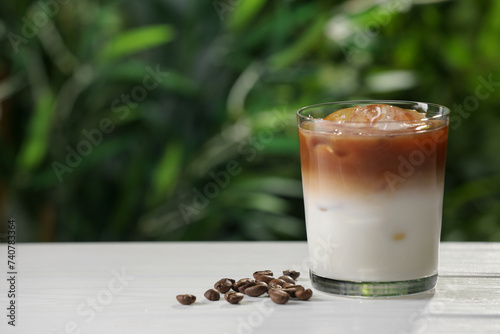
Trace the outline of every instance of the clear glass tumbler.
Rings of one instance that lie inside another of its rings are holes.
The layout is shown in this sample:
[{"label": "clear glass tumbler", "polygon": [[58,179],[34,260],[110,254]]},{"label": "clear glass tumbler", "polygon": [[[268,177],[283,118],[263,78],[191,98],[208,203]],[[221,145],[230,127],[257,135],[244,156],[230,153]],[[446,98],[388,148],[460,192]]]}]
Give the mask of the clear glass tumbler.
[{"label": "clear glass tumbler", "polygon": [[[308,246],[311,260],[310,275],[313,287],[319,290],[342,295],[374,297],[412,294],[432,289],[437,281],[438,256],[441,228],[444,176],[449,117],[449,109],[440,105],[407,101],[350,101],[326,103],[305,107],[297,111]],[[384,120],[380,117],[380,110],[372,106],[373,121],[330,121],[323,118],[336,111],[347,108],[357,108],[371,105],[387,105],[419,111],[421,118],[417,120]]]}]

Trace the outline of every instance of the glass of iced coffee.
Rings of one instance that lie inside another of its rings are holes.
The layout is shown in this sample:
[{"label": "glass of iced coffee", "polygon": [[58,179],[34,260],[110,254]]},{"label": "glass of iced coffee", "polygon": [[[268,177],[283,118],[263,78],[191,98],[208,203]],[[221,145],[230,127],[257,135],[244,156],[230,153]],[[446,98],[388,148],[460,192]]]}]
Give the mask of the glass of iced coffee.
[{"label": "glass of iced coffee", "polygon": [[342,295],[374,297],[379,296],[393,296],[417,293],[432,289],[437,281],[438,256],[441,226],[445,162],[448,128],[449,108],[434,104],[405,101],[351,101],[320,104],[302,108],[297,113],[308,244],[311,262],[310,275],[313,286],[319,290]]}]

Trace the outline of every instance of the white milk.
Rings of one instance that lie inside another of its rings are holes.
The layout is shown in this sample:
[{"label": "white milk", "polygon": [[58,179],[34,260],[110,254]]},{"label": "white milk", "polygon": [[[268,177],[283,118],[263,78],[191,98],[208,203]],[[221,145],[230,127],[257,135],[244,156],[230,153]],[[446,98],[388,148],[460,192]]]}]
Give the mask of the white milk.
[{"label": "white milk", "polygon": [[438,253],[441,227],[443,188],[430,187],[407,187],[391,193],[373,193],[357,197],[331,193],[329,198],[316,196],[305,187],[304,192],[308,243],[312,263],[311,270],[317,275],[338,280],[355,281],[389,281],[410,280],[431,276],[437,273]]}]

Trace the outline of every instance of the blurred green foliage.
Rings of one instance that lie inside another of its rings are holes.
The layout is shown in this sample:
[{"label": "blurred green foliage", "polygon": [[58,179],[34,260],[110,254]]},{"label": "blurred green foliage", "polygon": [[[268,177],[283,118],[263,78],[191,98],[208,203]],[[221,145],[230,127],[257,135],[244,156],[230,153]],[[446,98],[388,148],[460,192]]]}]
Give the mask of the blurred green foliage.
[{"label": "blurred green foliage", "polygon": [[16,217],[22,239],[32,241],[173,240],[304,240],[305,232],[295,111],[299,107],[322,102],[362,98],[415,100],[449,105],[455,117],[450,131],[442,239],[500,241],[500,113],[500,66],[497,59],[500,52],[500,2],[496,1],[301,1],[267,1],[255,0],[185,1],[163,0],[136,1],[46,0],[32,2],[23,0],[0,3],[0,130],[0,209],[2,218]]}]

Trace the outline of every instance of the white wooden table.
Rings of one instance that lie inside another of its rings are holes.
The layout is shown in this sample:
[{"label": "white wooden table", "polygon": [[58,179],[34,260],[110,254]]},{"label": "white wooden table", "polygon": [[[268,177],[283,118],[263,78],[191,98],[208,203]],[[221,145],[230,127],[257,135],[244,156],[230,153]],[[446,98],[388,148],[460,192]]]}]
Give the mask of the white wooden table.
[{"label": "white wooden table", "polygon": [[[307,251],[305,242],[250,242],[246,243],[101,243],[17,244],[18,279],[17,286],[17,316],[15,329],[7,325],[7,281],[2,277],[0,285],[1,333],[173,333],[243,333],[500,333],[500,243],[442,243],[441,248],[439,282],[434,291],[413,296],[385,299],[360,299],[334,296],[315,291],[310,301],[292,301],[284,305],[276,305],[265,297],[254,298],[246,296],[240,305],[232,305],[223,300],[211,302],[203,298],[203,293],[222,277],[240,278],[250,277],[255,270],[270,269],[276,273],[291,268],[301,271],[300,284],[310,287],[306,267]],[[182,292],[197,295],[196,303],[189,306],[180,305],[174,297]],[[5,244],[0,244],[1,264],[7,257]],[[1,265],[4,277],[7,265]]]}]

